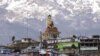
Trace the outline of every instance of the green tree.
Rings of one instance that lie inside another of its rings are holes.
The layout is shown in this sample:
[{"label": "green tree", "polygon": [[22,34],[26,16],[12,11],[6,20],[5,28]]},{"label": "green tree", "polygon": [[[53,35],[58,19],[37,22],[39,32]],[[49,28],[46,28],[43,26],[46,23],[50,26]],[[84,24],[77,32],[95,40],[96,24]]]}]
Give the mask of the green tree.
[{"label": "green tree", "polygon": [[73,44],[72,43],[72,48],[76,49],[77,47]]},{"label": "green tree", "polygon": [[12,36],[12,41],[14,44],[15,38],[15,36]]}]

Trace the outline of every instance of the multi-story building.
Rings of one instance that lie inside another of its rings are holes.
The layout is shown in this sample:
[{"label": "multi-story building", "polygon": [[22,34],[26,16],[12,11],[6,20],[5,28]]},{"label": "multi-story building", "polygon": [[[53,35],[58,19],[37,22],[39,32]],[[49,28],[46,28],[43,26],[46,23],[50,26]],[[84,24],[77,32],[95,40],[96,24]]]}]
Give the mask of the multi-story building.
[{"label": "multi-story building", "polygon": [[20,40],[14,40],[13,43],[12,43],[9,45],[8,46],[9,48],[19,50],[24,49],[30,46],[31,46],[35,47],[39,45],[39,42],[36,41],[31,39],[32,38],[24,38]]},{"label": "multi-story building", "polygon": [[99,52],[100,54],[99,47],[99,43],[100,41],[99,36],[95,36],[88,38],[84,38],[80,39],[80,55],[88,56],[92,56],[90,55],[95,56],[100,55]]}]

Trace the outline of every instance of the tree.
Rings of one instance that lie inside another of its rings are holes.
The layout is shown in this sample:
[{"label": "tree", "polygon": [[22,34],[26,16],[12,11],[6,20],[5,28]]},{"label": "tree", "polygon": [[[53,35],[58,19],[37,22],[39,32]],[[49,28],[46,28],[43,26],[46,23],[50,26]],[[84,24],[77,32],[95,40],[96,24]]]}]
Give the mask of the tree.
[{"label": "tree", "polygon": [[72,48],[76,49],[76,46],[73,44],[72,43]]},{"label": "tree", "polygon": [[15,38],[15,36],[12,36],[12,41],[14,44]]},{"label": "tree", "polygon": [[73,38],[77,38],[77,36],[75,35],[73,35]]}]

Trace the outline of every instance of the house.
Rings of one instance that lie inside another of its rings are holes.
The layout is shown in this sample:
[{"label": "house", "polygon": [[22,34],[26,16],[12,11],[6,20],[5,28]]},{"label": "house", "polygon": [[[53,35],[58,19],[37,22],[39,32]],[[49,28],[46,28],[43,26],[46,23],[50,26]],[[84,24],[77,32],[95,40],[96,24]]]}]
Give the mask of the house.
[{"label": "house", "polygon": [[57,48],[61,54],[62,53],[69,55],[74,55],[78,53],[79,53],[79,42],[73,42],[69,41],[71,42],[65,42],[59,43],[57,44]]},{"label": "house", "polygon": [[91,56],[96,56],[100,55],[99,52],[100,54],[99,45],[100,47],[99,43],[100,45],[100,39],[96,36],[91,36],[93,37],[85,38],[80,39],[80,55],[85,55],[89,56],[93,55]]},{"label": "house", "polygon": [[26,43],[32,42],[32,39],[30,38],[23,38],[21,41],[21,42]]}]

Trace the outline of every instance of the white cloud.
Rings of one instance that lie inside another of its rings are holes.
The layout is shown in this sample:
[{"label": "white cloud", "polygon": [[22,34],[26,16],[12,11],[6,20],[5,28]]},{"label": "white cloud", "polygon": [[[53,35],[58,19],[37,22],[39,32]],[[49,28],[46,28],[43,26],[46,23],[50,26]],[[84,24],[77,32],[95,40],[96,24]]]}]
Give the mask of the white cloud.
[{"label": "white cloud", "polygon": [[92,5],[93,6],[92,9],[93,7],[93,12],[91,13],[95,13],[99,11],[100,13],[100,6],[99,5],[100,1],[98,4],[97,1],[94,1]]},{"label": "white cloud", "polygon": [[93,20],[95,22],[97,22],[97,18],[94,17]]},{"label": "white cloud", "polygon": [[[3,18],[3,20],[7,21],[8,23],[8,21],[13,24],[16,22],[17,23],[21,24],[22,27],[18,27],[21,28],[25,28],[27,24],[30,30],[31,28],[33,32],[34,29],[38,31],[39,30],[43,28],[44,30],[45,26],[44,27],[45,23],[45,20],[48,14],[51,14],[53,16],[53,20],[54,19],[56,24],[55,24],[59,29],[62,33],[63,32],[66,36],[70,31],[72,34],[82,33],[80,32],[84,33],[87,32],[87,34],[92,34],[92,32],[97,33],[100,29],[100,24],[99,26],[100,20],[100,0],[2,0],[2,1],[0,0],[0,19]],[[19,28],[17,31],[21,31]],[[28,24],[27,22],[28,19]],[[16,26],[11,26],[14,27]],[[7,27],[6,29],[8,30]],[[17,25],[16,23],[15,25]],[[5,26],[4,27],[5,29]],[[16,30],[15,31],[16,33]],[[67,31],[67,34],[66,33]]]}]

